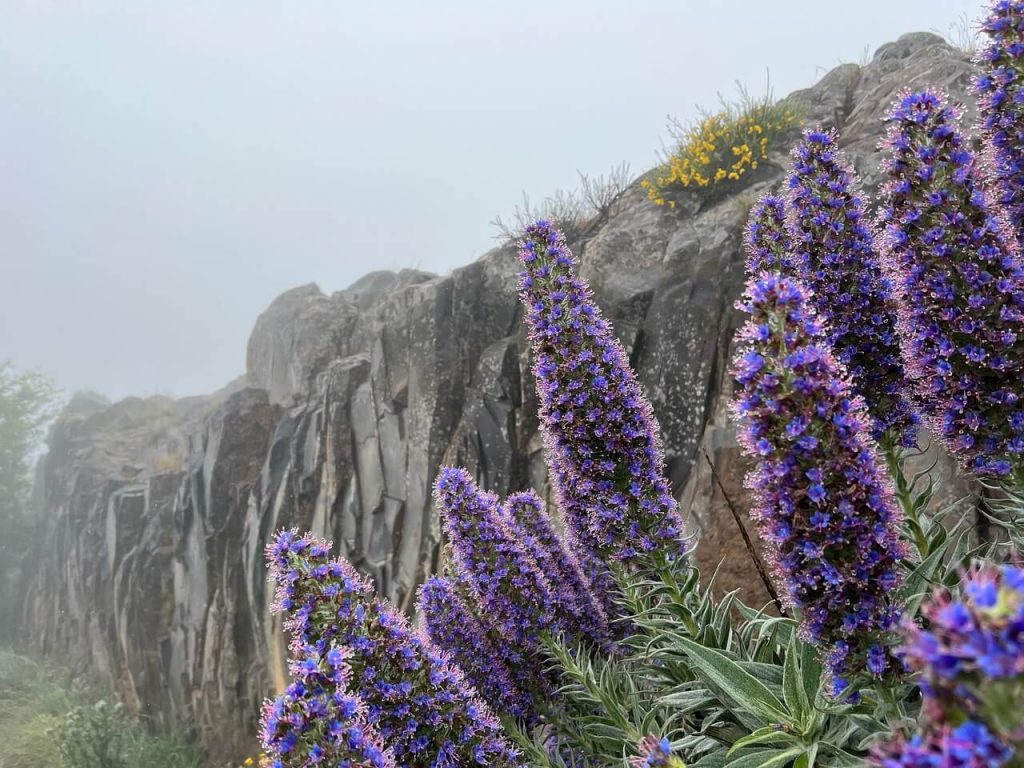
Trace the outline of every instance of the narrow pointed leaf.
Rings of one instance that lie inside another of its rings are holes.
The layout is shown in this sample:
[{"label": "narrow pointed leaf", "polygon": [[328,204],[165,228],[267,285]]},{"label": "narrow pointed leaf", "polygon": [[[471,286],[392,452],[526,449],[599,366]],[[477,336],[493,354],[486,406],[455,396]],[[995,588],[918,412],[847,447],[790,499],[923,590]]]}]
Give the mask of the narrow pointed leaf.
[{"label": "narrow pointed leaf", "polygon": [[800,666],[801,659],[795,635],[787,649],[783,672],[783,694],[785,703],[797,722],[802,724],[810,709],[810,705],[804,688]]},{"label": "narrow pointed leaf", "polygon": [[813,710],[821,684],[822,672],[822,667],[819,657],[819,650],[813,645],[803,641],[798,641],[800,648],[800,661],[803,689],[807,699],[809,711]]},{"label": "narrow pointed leaf", "polygon": [[796,744],[796,736],[773,726],[766,726],[736,741],[730,748],[728,752],[730,756],[743,749],[757,746],[761,747],[786,743]]},{"label": "narrow pointed leaf", "polygon": [[788,720],[785,707],[773,693],[762,683],[732,660],[718,651],[704,647],[685,638],[680,638],[679,642],[686,653],[695,663],[695,672],[708,681],[719,687],[739,706],[755,713],[769,721],[783,722]]},{"label": "narrow pointed leaf", "polygon": [[727,763],[724,768],[781,768],[800,755],[804,751],[799,746],[785,751],[769,750],[761,751],[740,757]]}]

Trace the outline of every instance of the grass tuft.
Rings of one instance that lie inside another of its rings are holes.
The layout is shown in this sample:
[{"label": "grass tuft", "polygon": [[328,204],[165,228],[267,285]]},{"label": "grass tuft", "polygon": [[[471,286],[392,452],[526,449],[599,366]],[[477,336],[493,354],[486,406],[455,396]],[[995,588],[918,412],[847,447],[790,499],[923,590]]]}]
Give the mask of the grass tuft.
[{"label": "grass tuft", "polygon": [[745,174],[755,170],[766,159],[776,137],[799,123],[799,117],[791,104],[774,101],[770,89],[762,97],[754,97],[740,85],[739,96],[731,101],[721,97],[721,108],[714,113],[701,110],[700,118],[688,123],[672,119],[668,125],[673,144],[666,152],[662,165],[656,169],[652,177],[641,182],[654,204],[675,207],[675,201],[670,198],[673,191],[687,189],[705,193],[737,184]]}]

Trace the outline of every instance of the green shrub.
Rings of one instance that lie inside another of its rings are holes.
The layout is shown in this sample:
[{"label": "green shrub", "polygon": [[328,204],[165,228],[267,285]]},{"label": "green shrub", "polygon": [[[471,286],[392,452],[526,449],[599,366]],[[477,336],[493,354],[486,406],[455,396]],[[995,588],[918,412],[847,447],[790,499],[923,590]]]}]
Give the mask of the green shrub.
[{"label": "green shrub", "polygon": [[128,754],[131,726],[120,705],[101,700],[91,705],[80,705],[68,712],[58,727],[54,729],[53,734],[63,758],[65,768],[129,768]]},{"label": "green shrub", "polygon": [[738,183],[743,175],[757,169],[759,164],[766,159],[776,137],[800,122],[793,107],[785,102],[774,102],[770,92],[759,98],[752,97],[740,87],[740,97],[732,103],[722,99],[721,109],[713,113],[703,112],[698,119],[688,123],[672,120],[669,129],[674,145],[652,177],[641,182],[654,204],[675,207],[675,202],[667,197],[673,190],[688,189],[703,191]]},{"label": "green shrub", "polygon": [[98,698],[96,687],[74,678],[66,671],[49,667],[0,647],[0,744],[4,745],[0,758],[0,768],[198,768],[201,764],[195,752],[180,736],[172,735],[155,736],[148,733],[118,705]]}]

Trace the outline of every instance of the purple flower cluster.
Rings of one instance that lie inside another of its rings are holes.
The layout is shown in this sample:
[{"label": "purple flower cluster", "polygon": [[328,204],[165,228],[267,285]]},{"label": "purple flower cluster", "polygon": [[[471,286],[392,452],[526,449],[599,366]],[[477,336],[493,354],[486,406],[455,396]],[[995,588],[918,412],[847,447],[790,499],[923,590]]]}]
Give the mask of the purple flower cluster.
[{"label": "purple flower cluster", "polygon": [[899,537],[899,516],[889,481],[882,473],[870,437],[863,403],[854,396],[840,364],[834,358],[804,287],[784,275],[765,273],[749,282],[740,308],[752,315],[737,337],[739,347],[733,369],[738,388],[732,409],[738,422],[741,447],[757,462],[746,482],[756,495],[752,515],[759,524],[769,558],[788,604],[799,609],[803,634],[809,641],[827,648],[826,663],[836,694],[845,688],[850,674],[884,675],[889,662],[884,642],[898,615],[890,597],[899,583],[898,563],[905,551]]},{"label": "purple flower cluster", "polygon": [[606,616],[575,556],[555,530],[553,522],[544,509],[543,501],[531,490],[510,495],[503,506],[508,522],[516,537],[535,560],[541,573],[545,574],[552,588],[559,631],[587,640],[606,649],[611,644],[611,634]]},{"label": "purple flower cluster", "polygon": [[794,270],[793,261],[793,250],[786,222],[786,206],[783,198],[767,193],[759,199],[751,209],[744,235],[744,243],[748,255],[746,270],[748,275],[756,275],[766,271],[792,274]]},{"label": "purple flower cluster", "polygon": [[493,618],[498,634],[507,642],[519,648],[532,650],[539,646],[541,633],[552,626],[555,620],[553,591],[546,576],[540,570],[536,561],[517,538],[500,510],[497,495],[480,490],[466,471],[460,468],[442,467],[435,484],[435,498],[445,532],[452,546],[453,569],[472,591],[474,600],[482,615]]},{"label": "purple flower cluster", "polygon": [[478,699],[461,674],[438,649],[415,634],[404,617],[374,595],[372,585],[344,560],[331,560],[329,542],[282,530],[268,547],[267,555],[276,591],[275,609],[286,614],[284,626],[292,634],[292,648],[298,658],[306,657],[309,648],[331,663],[330,654],[340,649],[351,673],[340,678],[339,692],[358,698],[364,707],[366,721],[401,766],[487,765],[514,766],[522,765],[487,706]]},{"label": "purple flower cluster", "polygon": [[1014,754],[1012,750],[995,738],[983,724],[969,720],[954,728],[947,726],[929,731],[927,735],[916,735],[908,741],[898,740],[886,745],[874,755],[871,763],[882,768],[1000,768],[1008,763]]},{"label": "purple flower cluster", "polygon": [[550,582],[509,524],[507,516],[501,511],[497,496],[479,489],[464,469],[446,467],[441,469],[435,484],[435,498],[445,532],[451,545],[451,578],[465,592],[465,601],[495,640],[503,666],[509,670],[513,687],[505,695],[519,700],[528,723],[536,722],[540,707],[554,696],[554,681],[545,669],[540,649],[545,631],[556,631],[558,618],[556,602]]},{"label": "purple flower cluster", "polygon": [[998,202],[1005,210],[1019,243],[1024,244],[1024,122],[1024,3],[1019,0],[996,0],[982,25],[982,29],[989,39],[989,43],[979,51],[978,59],[983,71],[975,82],[982,122],[982,133],[993,164],[993,186]]},{"label": "purple flower cluster", "polygon": [[420,589],[417,609],[430,640],[438,647],[445,649],[464,673],[469,681],[494,711],[527,721],[533,717],[533,704],[529,693],[522,691],[513,681],[517,674],[508,667],[508,654],[503,640],[491,632],[471,609],[450,579],[432,576]]},{"label": "purple flower cluster", "polygon": [[333,646],[324,655],[311,648],[290,661],[290,668],[293,681],[283,694],[265,704],[262,717],[261,740],[264,749],[271,758],[273,768],[314,768],[325,765],[341,768],[397,768],[392,756],[382,748],[378,734],[365,722],[365,711],[359,699],[347,693],[349,672],[346,651]]},{"label": "purple flower cluster", "polygon": [[958,113],[933,91],[902,95],[889,114],[884,166],[889,178],[883,190],[880,218],[885,228],[883,242],[886,265],[897,297],[904,363],[918,403],[931,427],[966,468],[980,474],[1004,476],[1021,466],[1024,452],[1024,406],[1015,390],[1024,375],[1024,271],[1013,240],[978,179],[975,159],[957,125]]},{"label": "purple flower cluster", "polygon": [[613,646],[607,620],[575,558],[558,535],[538,496],[531,491],[513,494],[501,505],[496,495],[482,491],[464,469],[444,467],[435,482],[435,499],[451,549],[448,578],[429,580],[421,591],[419,606],[428,634],[436,644],[447,649],[491,706],[532,724],[541,716],[542,703],[552,701],[557,681],[546,668],[540,646],[546,633],[576,642],[585,641],[608,650]]},{"label": "purple flower cluster", "polygon": [[[1013,756],[1013,744],[1024,739],[1024,715],[1019,706],[1024,677],[1024,569],[1013,565],[975,567],[964,579],[962,598],[956,599],[942,591],[921,608],[926,627],[907,623],[907,642],[899,651],[907,666],[921,674],[919,685],[924,695],[921,732],[908,742],[898,738],[883,748],[877,764],[884,766],[1001,766]],[[926,762],[928,755],[935,755],[933,762]]]},{"label": "purple flower cluster", "polygon": [[595,561],[614,560],[634,567],[643,555],[673,562],[684,555],[683,522],[663,471],[656,427],[650,405],[641,391],[624,352],[576,271],[576,263],[561,233],[547,221],[538,221],[527,229],[518,251],[524,269],[520,274],[520,296],[527,310],[547,457],[558,504],[566,520],[573,545],[588,576]]},{"label": "purple flower cluster", "polygon": [[672,756],[670,743],[667,738],[659,738],[652,735],[644,738],[638,746],[639,755],[630,759],[630,765],[634,768],[674,768],[683,764]]},{"label": "purple flower cluster", "polygon": [[792,152],[792,167],[788,179],[788,227],[796,276],[810,291],[812,303],[825,328],[833,352],[851,378],[855,392],[863,398],[872,418],[872,435],[884,444],[910,447],[916,444],[917,418],[904,392],[904,375],[897,335],[891,285],[882,270],[864,214],[864,204],[856,188],[854,173],[838,149],[834,132],[808,129]]},{"label": "purple flower cluster", "polygon": [[1006,724],[1000,713],[1006,706],[1000,695],[1001,691],[1024,684],[1024,568],[1005,564],[1000,568],[991,567],[977,568],[967,575],[962,599],[954,600],[947,594],[940,594],[929,604],[921,608],[927,623],[927,629],[912,625],[908,629],[908,642],[900,652],[909,667],[922,673],[921,686],[928,701],[927,709],[935,719],[957,719],[964,713],[987,720],[989,724],[1014,733],[1016,738],[1024,738],[1024,712],[1016,711],[1016,722]]}]

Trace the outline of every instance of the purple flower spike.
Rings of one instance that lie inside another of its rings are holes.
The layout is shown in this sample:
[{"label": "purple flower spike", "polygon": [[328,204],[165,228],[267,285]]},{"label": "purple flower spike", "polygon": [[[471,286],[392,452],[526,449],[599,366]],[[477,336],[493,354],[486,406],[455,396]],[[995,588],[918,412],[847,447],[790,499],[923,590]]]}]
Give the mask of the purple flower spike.
[{"label": "purple flower spike", "polygon": [[891,285],[882,270],[866,220],[854,173],[837,148],[835,133],[809,129],[792,151],[792,168],[788,178],[788,228],[792,243],[794,274],[810,291],[811,302],[825,328],[829,344],[851,378],[856,393],[864,399],[872,419],[872,435],[885,445],[915,446],[918,420],[905,390],[905,376],[900,355]]},{"label": "purple flower spike", "polygon": [[379,735],[365,720],[365,711],[360,699],[345,692],[349,679],[348,652],[336,647],[323,654],[310,648],[290,662],[293,681],[282,695],[265,703],[262,714],[260,739],[264,750],[278,765],[290,768],[316,768],[323,765],[357,768],[397,768],[392,755],[382,747]]},{"label": "purple flower spike", "polygon": [[591,298],[589,289],[577,275],[576,262],[561,233],[547,221],[539,221],[526,229],[518,251],[524,269],[520,274],[520,296],[527,310],[546,452],[559,508],[565,517],[571,541],[588,576],[594,561],[615,561],[635,567],[642,555],[673,562],[685,555],[684,525],[664,474],[656,427],[650,404],[641,391],[622,348]]},{"label": "purple flower spike", "polygon": [[988,15],[981,25],[990,42],[979,52],[978,60],[983,73],[974,82],[981,116],[982,135],[993,164],[995,200],[1005,209],[1018,242],[1024,245],[1024,3],[1019,0],[998,0],[992,4]]},{"label": "purple flower spike", "polygon": [[793,250],[786,224],[786,208],[784,199],[767,193],[759,199],[751,209],[744,235],[744,243],[748,255],[746,270],[748,276],[754,276],[766,271],[793,274]]},{"label": "purple flower spike", "polygon": [[984,724],[969,720],[953,728],[947,726],[914,736],[910,741],[898,740],[880,749],[871,759],[870,764],[882,768],[1000,768],[1008,763],[1014,756],[1014,751],[994,737]]},{"label": "purple flower spike", "polygon": [[332,648],[342,648],[351,672],[347,686],[337,688],[339,693],[356,696],[365,706],[367,724],[376,731],[399,765],[426,768],[439,765],[482,764],[511,767],[523,765],[487,706],[478,699],[461,674],[438,649],[415,634],[404,617],[374,595],[371,583],[344,560],[329,560],[330,543],[291,531],[281,531],[267,548],[272,580],[276,583],[276,607],[287,614],[283,625],[293,635],[292,646],[298,655],[308,648],[328,658]]},{"label": "purple flower spike", "polygon": [[890,598],[900,582],[898,564],[905,551],[899,537],[899,516],[889,480],[880,469],[862,402],[852,394],[845,372],[834,358],[809,301],[806,289],[792,278],[766,273],[750,281],[740,308],[752,315],[737,337],[738,347],[734,370],[738,390],[733,405],[743,451],[757,462],[746,483],[756,493],[752,515],[759,525],[769,559],[788,604],[799,609],[803,636],[826,649],[825,662],[837,693],[847,685],[847,675],[883,675],[888,665],[884,637],[892,628],[897,612]]},{"label": "purple flower spike", "polygon": [[976,177],[975,160],[957,125],[957,112],[932,91],[902,95],[888,116],[889,128],[883,145],[889,155],[883,164],[889,178],[883,189],[880,219],[885,228],[883,243],[886,268],[893,283],[900,315],[898,320],[905,368],[928,424],[966,469],[985,475],[1004,476],[1021,467],[1024,450],[1024,407],[1014,387],[1024,376],[1024,273],[1014,240]]},{"label": "purple flower spike", "polygon": [[611,642],[611,635],[606,616],[581,569],[577,559],[556,532],[552,521],[545,511],[542,500],[531,490],[510,495],[506,500],[503,509],[516,536],[535,560],[552,587],[558,630],[572,637],[582,637],[599,646],[608,647]]},{"label": "purple flower spike", "polygon": [[506,641],[525,647],[536,647],[540,633],[551,626],[555,618],[553,598],[549,582],[525,548],[516,538],[498,507],[498,499],[494,494],[481,491],[464,469],[442,467],[435,485],[435,497],[445,531],[452,545],[454,563],[474,592],[481,610],[495,618]]},{"label": "purple flower spike", "polygon": [[552,676],[546,674],[540,649],[543,633],[556,629],[557,609],[548,580],[511,530],[494,494],[481,491],[464,469],[443,467],[435,484],[435,500],[441,515],[443,528],[452,545],[452,578],[460,587],[464,586],[469,596],[468,601],[487,628],[497,636],[505,666],[513,672],[513,682],[537,701],[553,696]]},{"label": "purple flower spike", "polygon": [[532,703],[530,697],[519,689],[513,681],[513,674],[506,665],[502,639],[493,637],[467,605],[452,582],[445,578],[431,577],[420,589],[417,608],[429,637],[436,646],[447,651],[472,684],[493,710],[519,719],[530,720],[532,715]]}]

